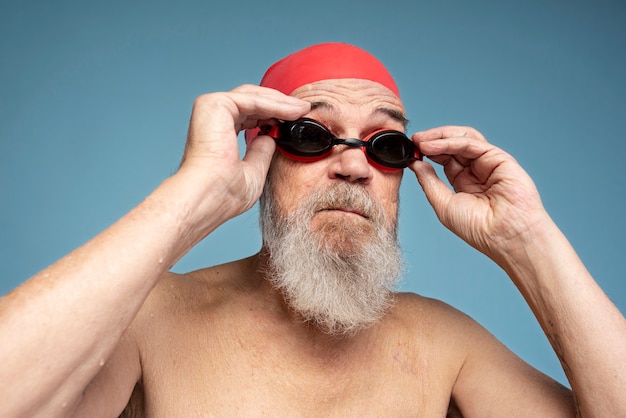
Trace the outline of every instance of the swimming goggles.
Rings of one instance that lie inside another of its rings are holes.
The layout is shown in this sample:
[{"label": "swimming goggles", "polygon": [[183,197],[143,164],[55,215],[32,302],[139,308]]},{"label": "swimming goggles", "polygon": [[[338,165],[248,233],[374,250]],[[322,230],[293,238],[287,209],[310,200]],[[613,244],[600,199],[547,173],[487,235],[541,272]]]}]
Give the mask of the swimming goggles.
[{"label": "swimming goggles", "polygon": [[373,132],[363,140],[353,138],[343,139],[335,137],[325,126],[315,120],[307,118],[302,118],[295,121],[286,121],[274,126],[261,127],[260,134],[272,137],[280,150],[290,158],[301,162],[311,162],[320,160],[328,156],[336,145],[344,145],[352,147],[361,147],[365,153],[370,163],[380,169],[387,170],[395,170],[407,167],[411,161],[423,158],[415,145],[404,133],[394,130],[381,130]]}]

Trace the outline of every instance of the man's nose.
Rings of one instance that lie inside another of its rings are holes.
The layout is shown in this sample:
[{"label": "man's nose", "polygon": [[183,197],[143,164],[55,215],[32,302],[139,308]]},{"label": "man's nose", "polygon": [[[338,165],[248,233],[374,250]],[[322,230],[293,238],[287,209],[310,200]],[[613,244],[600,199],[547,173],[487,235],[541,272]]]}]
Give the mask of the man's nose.
[{"label": "man's nose", "polygon": [[373,168],[369,163],[365,153],[361,146],[338,145],[334,147],[330,156],[329,175],[332,178],[345,180],[351,182],[367,183],[371,180],[373,172]]}]

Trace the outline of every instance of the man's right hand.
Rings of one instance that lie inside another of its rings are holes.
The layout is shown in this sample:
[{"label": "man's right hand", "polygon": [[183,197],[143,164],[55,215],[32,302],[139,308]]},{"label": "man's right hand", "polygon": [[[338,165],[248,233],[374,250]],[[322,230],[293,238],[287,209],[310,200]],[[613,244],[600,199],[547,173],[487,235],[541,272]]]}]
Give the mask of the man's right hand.
[{"label": "man's right hand", "polygon": [[180,169],[178,175],[190,176],[192,184],[211,188],[215,197],[216,190],[227,212],[222,215],[228,218],[236,216],[251,208],[260,196],[275,147],[274,141],[265,136],[260,136],[249,144],[243,159],[241,159],[236,137],[241,130],[254,128],[260,125],[274,124],[279,120],[295,120],[310,111],[310,103],[283,94],[273,89],[250,85],[243,85],[228,92],[206,94],[196,99],[191,118],[187,142]]}]

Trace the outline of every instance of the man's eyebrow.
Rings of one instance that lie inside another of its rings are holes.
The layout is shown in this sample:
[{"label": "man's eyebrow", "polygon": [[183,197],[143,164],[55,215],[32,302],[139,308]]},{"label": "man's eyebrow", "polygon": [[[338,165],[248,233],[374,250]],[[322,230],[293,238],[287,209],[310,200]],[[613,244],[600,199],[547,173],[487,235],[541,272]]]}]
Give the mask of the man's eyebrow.
[{"label": "man's eyebrow", "polygon": [[[392,118],[392,119],[401,123],[406,130],[409,121],[405,115],[402,111],[385,107],[381,107],[374,110],[375,113],[381,113]],[[329,111],[333,113],[338,113],[338,111],[332,104],[325,102],[321,101],[311,102],[311,110],[322,108]]]},{"label": "man's eyebrow", "polygon": [[409,122],[404,113],[401,111],[394,109],[383,107],[375,109],[377,110],[374,111],[377,112],[385,114],[395,120],[401,123],[402,123],[403,127],[406,129]]},{"label": "man's eyebrow", "polygon": [[311,105],[311,110],[314,110],[319,108],[323,108],[332,112],[337,112],[337,111],[333,105],[329,103],[321,101],[316,101],[318,102],[312,102]]}]

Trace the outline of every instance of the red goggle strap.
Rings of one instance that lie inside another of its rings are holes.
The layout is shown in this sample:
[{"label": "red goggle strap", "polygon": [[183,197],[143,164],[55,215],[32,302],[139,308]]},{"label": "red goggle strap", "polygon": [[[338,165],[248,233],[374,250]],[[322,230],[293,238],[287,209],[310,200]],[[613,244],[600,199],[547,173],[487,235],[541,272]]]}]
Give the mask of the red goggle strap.
[{"label": "red goggle strap", "polygon": [[280,128],[277,124],[272,126],[266,126],[261,128],[260,134],[265,135],[267,135],[275,139],[279,138],[280,136]]}]

